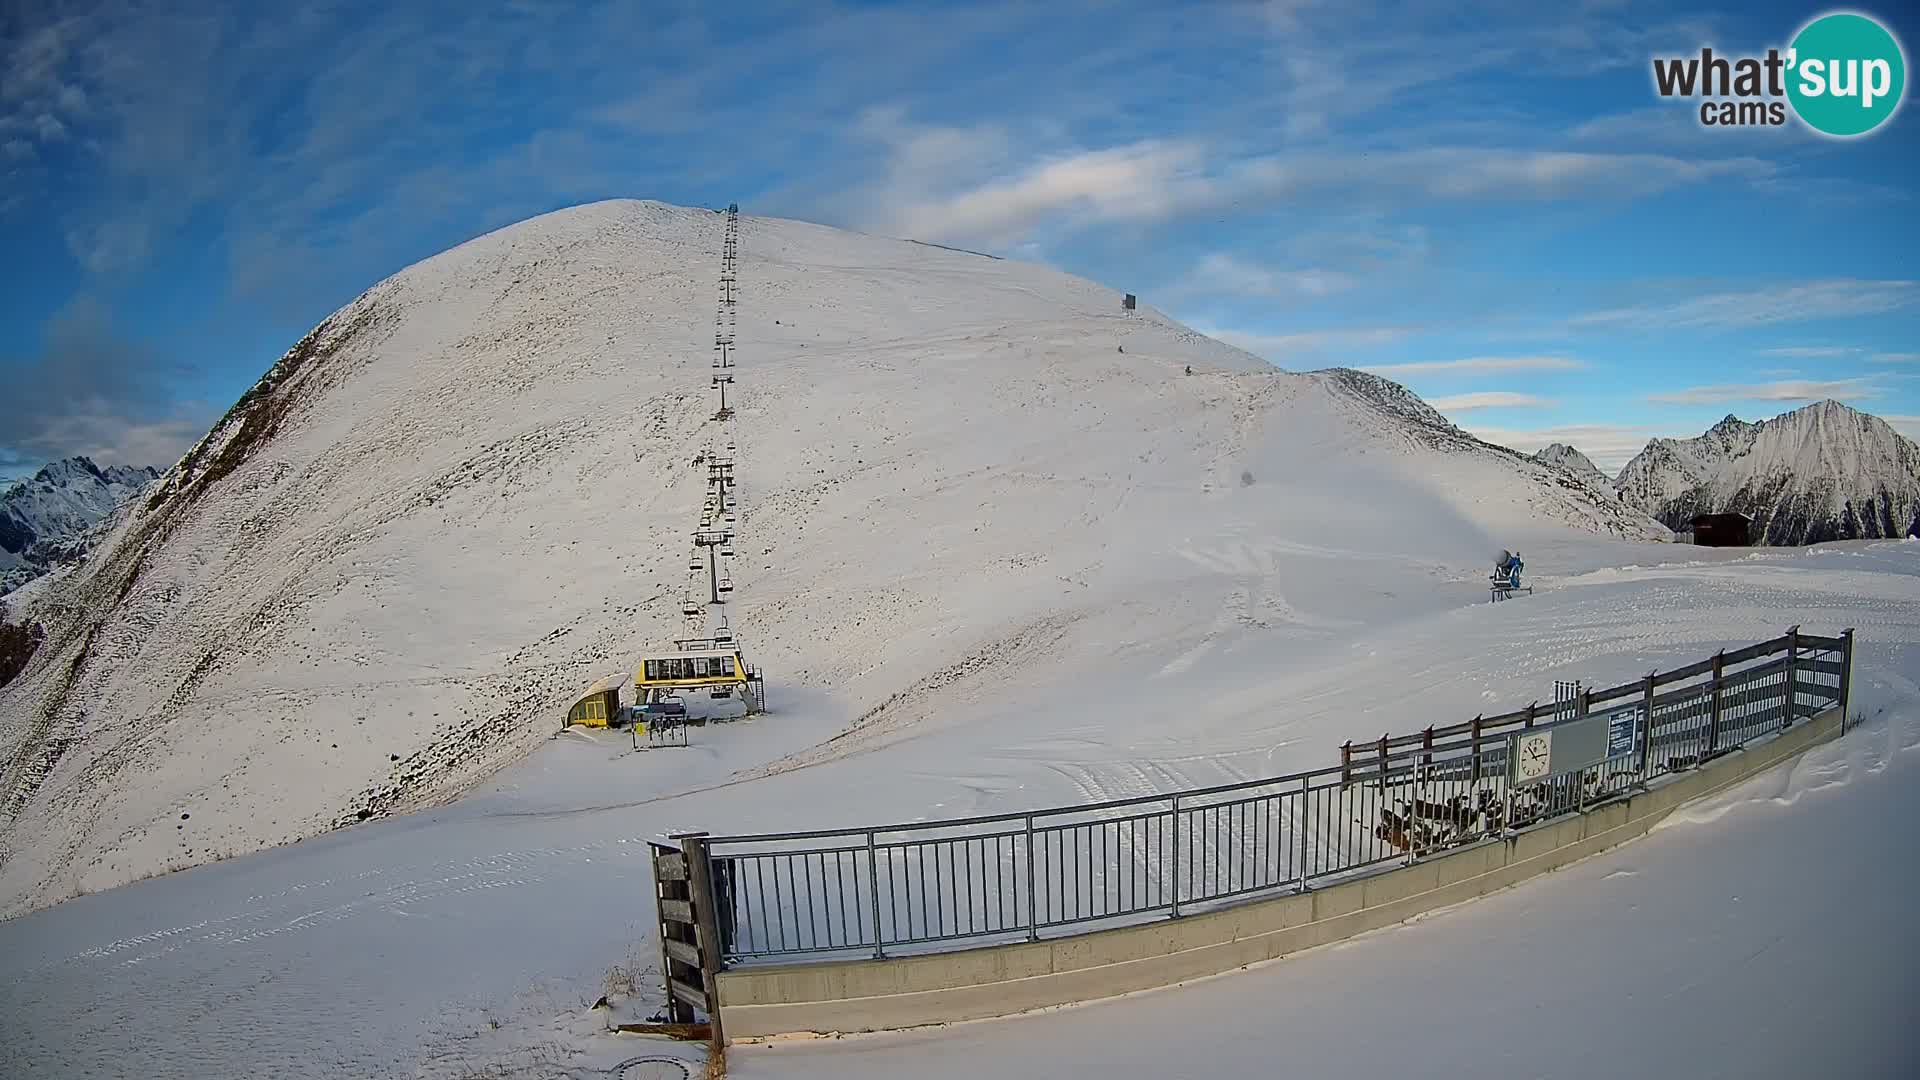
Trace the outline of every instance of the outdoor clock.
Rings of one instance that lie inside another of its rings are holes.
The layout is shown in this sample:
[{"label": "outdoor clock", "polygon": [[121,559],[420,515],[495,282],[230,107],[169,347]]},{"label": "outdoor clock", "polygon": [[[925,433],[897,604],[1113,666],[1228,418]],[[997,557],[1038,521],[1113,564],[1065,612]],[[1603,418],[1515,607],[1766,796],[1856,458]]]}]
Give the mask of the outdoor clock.
[{"label": "outdoor clock", "polygon": [[1548,777],[1551,767],[1552,731],[1541,731],[1523,734],[1515,741],[1515,780],[1522,782],[1537,780]]}]

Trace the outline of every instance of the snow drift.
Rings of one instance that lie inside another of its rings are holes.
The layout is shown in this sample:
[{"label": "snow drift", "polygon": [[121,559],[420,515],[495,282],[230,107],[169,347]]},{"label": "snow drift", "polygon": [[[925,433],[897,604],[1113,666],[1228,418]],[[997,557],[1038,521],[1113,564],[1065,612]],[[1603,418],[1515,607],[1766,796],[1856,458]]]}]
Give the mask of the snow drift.
[{"label": "snow drift", "polygon": [[[302,339],[118,525],[93,559],[36,586],[25,611],[48,635],[18,679],[0,691],[0,914],[448,798],[553,732],[572,692],[678,631],[687,537],[705,485],[690,459],[718,430],[707,386],[722,218],[650,202],[607,202],[558,212],[482,237],[383,280]],[[1283,597],[1256,598],[1237,559],[1247,538],[1337,556],[1409,551],[1469,583],[1498,546],[1570,528],[1636,540],[1667,533],[1571,473],[1471,439],[1397,385],[1352,371],[1288,374],[1149,311],[1122,312],[1119,292],[1035,266],[787,221],[743,217],[735,409],[741,523],[733,623],[768,678],[778,726],[783,706],[827,715],[827,730],[901,733],[982,687],[1058,687],[1112,654],[1114,626],[1138,643],[1202,638],[1223,618],[1310,622]]]}]

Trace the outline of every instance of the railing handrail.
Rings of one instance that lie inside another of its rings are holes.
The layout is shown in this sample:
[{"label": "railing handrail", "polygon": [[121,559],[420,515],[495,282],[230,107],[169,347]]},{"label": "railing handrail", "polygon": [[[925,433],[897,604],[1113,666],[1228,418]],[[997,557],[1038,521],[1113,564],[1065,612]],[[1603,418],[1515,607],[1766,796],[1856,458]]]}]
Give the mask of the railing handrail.
[{"label": "railing handrail", "polygon": [[[1346,773],[1350,779],[1377,775],[1379,740],[1349,744],[1355,753],[1351,770],[1335,765],[1243,781],[1087,803],[963,817],[773,833],[751,833],[711,836],[709,844],[772,843],[916,831],[938,831],[1035,818],[1085,814],[1178,799],[1198,798]],[[1539,728],[1552,723],[1551,705],[1543,716],[1536,703],[1528,708],[1478,719],[1478,736],[1462,742],[1455,737],[1475,733],[1474,721],[1388,738],[1384,742],[1390,761],[1469,748],[1484,750],[1502,745],[1508,729],[1533,715]],[[1723,684],[1733,677],[1753,675],[1771,664],[1729,672],[1725,667],[1786,651],[1796,635],[1792,633],[1718,654]],[[1656,687],[1711,674],[1715,661],[1713,657],[1666,672],[1651,673]],[[1633,682],[1587,695],[1588,702],[1607,701],[1634,694],[1645,695],[1647,676]],[[1800,632],[1796,642],[1801,650],[1836,650],[1844,647],[1844,636],[1827,638]],[[1673,699],[1655,698],[1655,707]]]}]

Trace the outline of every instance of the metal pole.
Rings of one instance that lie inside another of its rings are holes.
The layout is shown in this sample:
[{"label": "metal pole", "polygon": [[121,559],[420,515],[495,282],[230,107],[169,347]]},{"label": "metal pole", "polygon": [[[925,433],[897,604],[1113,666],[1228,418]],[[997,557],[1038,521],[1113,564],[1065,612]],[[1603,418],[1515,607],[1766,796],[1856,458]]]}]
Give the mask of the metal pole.
[{"label": "metal pole", "polygon": [[709,556],[710,603],[719,604],[719,599],[717,589],[717,567],[715,549],[712,545],[707,545]]},{"label": "metal pole", "polygon": [[866,845],[869,869],[869,886],[871,898],[872,918],[872,927],[874,939],[874,955],[877,960],[884,957],[879,900],[877,866],[877,852],[874,833],[869,830],[866,834]]},{"label": "metal pole", "polygon": [[1641,783],[1646,783],[1649,779],[1650,758],[1653,742],[1653,722],[1657,672],[1650,672],[1646,678],[1644,694],[1644,718],[1642,722],[1640,763]]},{"label": "metal pole", "polygon": [[[1576,790],[1576,812],[1584,812],[1584,795],[1589,770],[1583,769],[1574,779]],[[1575,700],[1576,717],[1583,718],[1589,715],[1590,710],[1591,690],[1583,687],[1579,692]]]},{"label": "metal pole", "polygon": [[1177,918],[1180,914],[1181,851],[1180,838],[1180,812],[1179,795],[1172,796],[1171,825],[1172,876],[1171,915]]},{"label": "metal pole", "polygon": [[1790,728],[1794,721],[1797,701],[1798,623],[1787,630],[1786,696],[1782,729]]},{"label": "metal pole", "polygon": [[1035,870],[1033,818],[1030,813],[1025,819],[1025,837],[1027,893],[1028,940],[1037,940],[1038,930],[1035,879]]},{"label": "metal pole", "polygon": [[1710,704],[1710,720],[1706,752],[1703,757],[1711,755],[1717,750],[1721,717],[1722,688],[1721,683],[1723,674],[1724,650],[1720,650],[1713,658],[1711,673],[1712,681]]},{"label": "metal pole", "polygon": [[1854,628],[1848,628],[1842,632],[1843,647],[1842,668],[1840,689],[1841,721],[1841,734],[1845,734],[1850,706],[1850,690],[1854,651]]},{"label": "metal pole", "polygon": [[1310,783],[1308,777],[1302,776],[1301,808],[1297,823],[1297,828],[1300,834],[1299,843],[1300,847],[1299,886],[1300,891],[1306,891],[1309,877],[1308,856],[1308,836],[1310,832]]},{"label": "metal pole", "polygon": [[1416,861],[1419,835],[1414,823],[1423,816],[1417,811],[1425,796],[1425,774],[1416,761],[1414,768],[1414,782],[1412,786],[1412,799],[1409,805],[1406,822],[1408,830],[1406,864],[1411,867]]}]

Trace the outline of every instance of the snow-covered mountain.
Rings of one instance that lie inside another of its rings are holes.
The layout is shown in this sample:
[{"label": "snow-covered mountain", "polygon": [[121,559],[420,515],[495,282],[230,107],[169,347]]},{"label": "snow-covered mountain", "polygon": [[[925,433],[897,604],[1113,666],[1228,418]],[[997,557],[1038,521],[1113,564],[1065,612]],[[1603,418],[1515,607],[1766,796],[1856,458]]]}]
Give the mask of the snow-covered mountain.
[{"label": "snow-covered mountain", "polygon": [[31,477],[15,484],[0,495],[0,596],[53,567],[83,555],[91,544],[93,531],[119,507],[160,474],[156,468],[113,465],[102,468],[83,455],[48,464]]},{"label": "snow-covered mountain", "polygon": [[1611,486],[1611,480],[1584,454],[1570,445],[1555,442],[1532,455],[1535,459],[1547,464],[1565,468],[1584,478]]},{"label": "snow-covered mountain", "polygon": [[314,833],[336,824],[445,800],[549,736],[576,690],[682,633],[688,547],[707,479],[690,461],[715,441],[736,440],[740,536],[729,615],[775,698],[767,738],[795,738],[800,711],[829,725],[793,754],[838,752],[974,701],[1069,685],[1123,651],[1171,678],[1170,642],[1198,655],[1230,633],[1324,638],[1335,624],[1304,615],[1289,598],[1331,589],[1326,606],[1407,605],[1392,589],[1355,590],[1297,565],[1336,566],[1392,545],[1411,585],[1448,603],[1483,599],[1484,559],[1521,536],[1665,537],[1667,530],[1568,473],[1465,435],[1399,385],[1351,370],[1290,374],[1146,309],[1123,311],[1120,292],[1037,266],[789,221],[742,217],[733,420],[717,421],[709,379],[723,219],[707,211],[620,200],[555,212],[474,240],[383,280],[304,337],[116,525],[93,559],[33,592],[20,615],[43,626],[46,640],[0,699],[0,913]]},{"label": "snow-covered mountain", "polygon": [[1799,545],[1838,539],[1897,537],[1920,532],[1920,448],[1876,417],[1828,399],[1754,424],[1730,415],[1696,439],[1654,439],[1624,467],[1616,482],[1623,499],[1675,529],[1686,530],[1697,513],[1736,512],[1752,516],[1754,542],[1771,545]]}]

